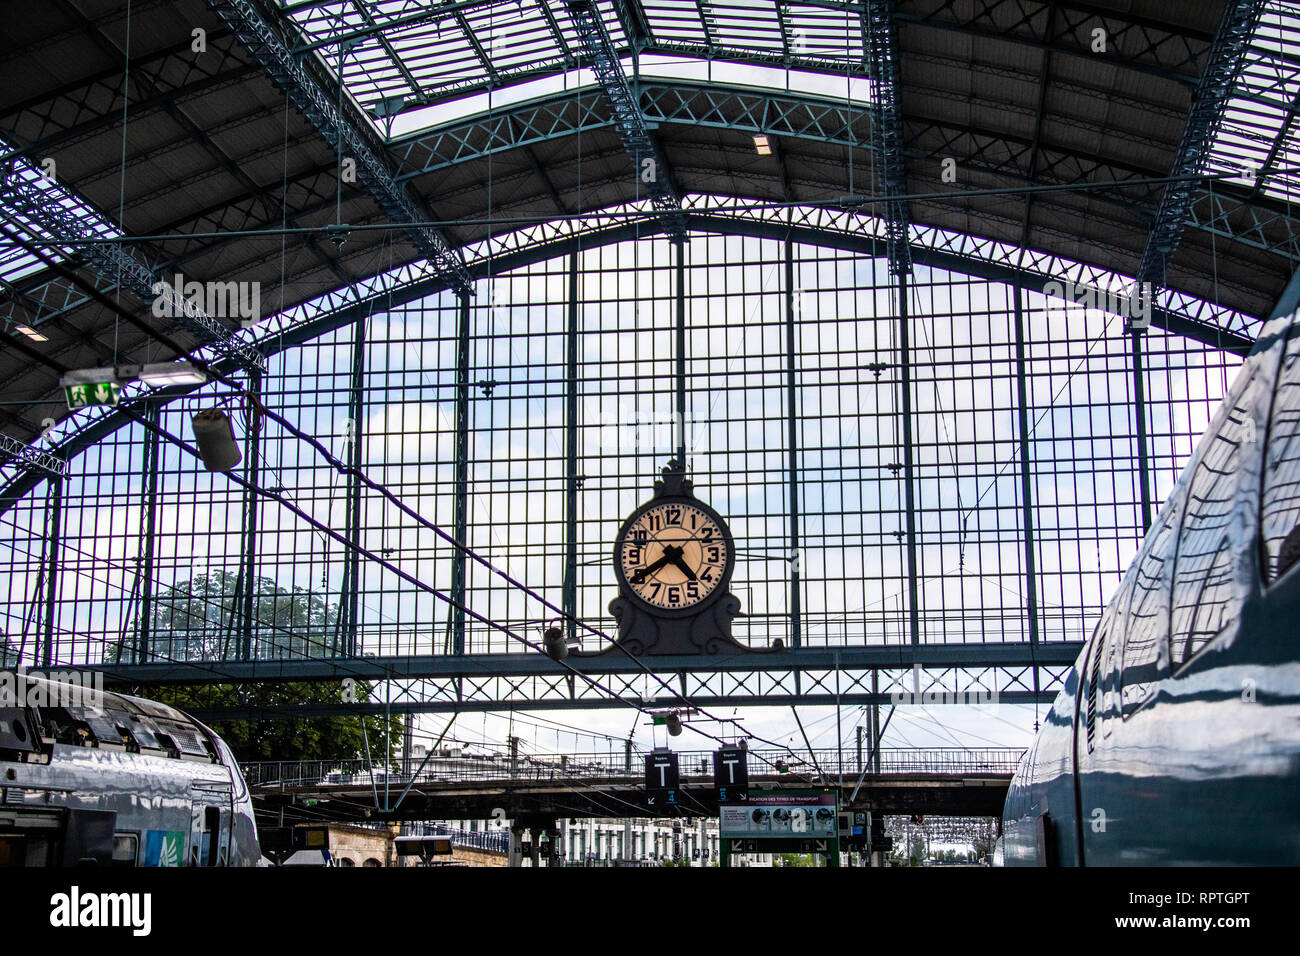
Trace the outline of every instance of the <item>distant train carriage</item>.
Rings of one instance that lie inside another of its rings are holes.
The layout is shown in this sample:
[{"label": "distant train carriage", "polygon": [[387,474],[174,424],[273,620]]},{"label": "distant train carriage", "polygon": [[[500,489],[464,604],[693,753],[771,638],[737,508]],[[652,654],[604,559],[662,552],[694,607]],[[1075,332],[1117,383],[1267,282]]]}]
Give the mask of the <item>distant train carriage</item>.
[{"label": "distant train carriage", "polygon": [[[0,784],[5,798],[0,804],[0,866],[252,866],[261,861],[249,791],[228,746],[207,727],[170,706],[129,696],[44,682],[43,693],[4,701],[22,706],[0,706]],[[36,678],[21,677],[29,690]]]},{"label": "distant train carriage", "polygon": [[1005,863],[1011,865],[1300,864],[1300,313],[1270,321],[1151,528],[1125,578],[1070,672],[1045,722],[1012,781],[1003,813]]}]

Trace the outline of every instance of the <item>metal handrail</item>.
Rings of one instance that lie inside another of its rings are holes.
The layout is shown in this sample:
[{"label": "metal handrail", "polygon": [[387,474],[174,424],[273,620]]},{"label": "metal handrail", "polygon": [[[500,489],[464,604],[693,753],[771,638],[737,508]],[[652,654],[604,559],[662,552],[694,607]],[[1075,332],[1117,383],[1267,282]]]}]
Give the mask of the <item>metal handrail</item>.
[{"label": "metal handrail", "polygon": [[[326,786],[369,786],[372,782],[389,788],[410,783],[451,783],[475,781],[641,780],[643,754],[634,755],[629,767],[621,754],[593,753],[556,757],[512,756],[508,754],[435,756],[429,759],[416,777],[398,772],[395,768],[373,767],[363,759],[249,762],[241,765],[247,783],[252,787]],[[1013,774],[1024,752],[1022,748],[987,748],[972,749],[952,748],[883,748],[879,755],[879,771],[883,774],[918,773],[949,774]],[[775,776],[777,760],[783,761],[791,777],[816,776],[815,767],[820,767],[825,778],[860,774],[864,767],[855,751],[818,749],[810,751],[751,750],[749,762],[751,777]],[[711,751],[678,752],[682,780],[712,779]]]}]

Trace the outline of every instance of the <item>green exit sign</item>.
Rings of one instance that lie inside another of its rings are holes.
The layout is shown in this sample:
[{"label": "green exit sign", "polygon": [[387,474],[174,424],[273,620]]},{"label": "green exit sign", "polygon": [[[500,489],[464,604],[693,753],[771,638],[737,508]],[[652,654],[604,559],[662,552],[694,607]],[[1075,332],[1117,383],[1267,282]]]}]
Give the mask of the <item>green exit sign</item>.
[{"label": "green exit sign", "polygon": [[98,405],[117,405],[121,388],[115,383],[110,383],[82,384],[65,386],[65,391],[68,407],[74,409]]}]

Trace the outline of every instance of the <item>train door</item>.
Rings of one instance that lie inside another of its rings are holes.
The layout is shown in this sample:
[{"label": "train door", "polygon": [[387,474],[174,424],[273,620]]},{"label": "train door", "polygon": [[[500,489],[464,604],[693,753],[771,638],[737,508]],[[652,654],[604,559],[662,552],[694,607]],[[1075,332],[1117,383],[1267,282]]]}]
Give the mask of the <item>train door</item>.
[{"label": "train door", "polygon": [[207,783],[192,787],[191,802],[191,814],[190,865],[200,867],[229,865],[233,815],[232,791],[228,784]]}]

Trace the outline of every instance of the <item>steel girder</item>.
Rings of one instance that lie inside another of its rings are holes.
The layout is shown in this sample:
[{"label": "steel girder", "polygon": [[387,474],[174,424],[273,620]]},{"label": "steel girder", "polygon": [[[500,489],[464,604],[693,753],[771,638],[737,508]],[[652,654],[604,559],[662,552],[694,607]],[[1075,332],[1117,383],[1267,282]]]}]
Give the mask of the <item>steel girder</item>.
[{"label": "steel girder", "polygon": [[[332,703],[246,707],[210,708],[193,714],[205,720],[256,720],[271,717],[380,716],[405,714],[492,713],[511,710],[548,711],[576,711],[625,707],[629,704],[605,696],[568,697],[564,678],[543,685],[520,687],[515,695],[490,686],[480,690],[467,682],[448,679],[441,684],[445,697],[422,699],[404,697],[387,702]],[[832,692],[795,692],[792,679],[775,677],[760,692],[757,681],[717,680],[716,686],[726,686],[728,690],[697,690],[689,693],[690,704],[701,708],[818,706],[833,707],[889,706],[894,700],[890,693],[858,689],[841,693],[838,697]],[[934,691],[933,700],[917,694],[914,699],[919,707],[948,702],[976,706],[994,704],[1021,705],[1051,705],[1063,684],[1063,676],[1048,676],[1048,668],[1040,668],[1040,692],[1031,689],[990,692],[988,696],[977,686],[963,693]],[[645,706],[684,705],[680,698],[665,695],[659,700],[645,700]],[[870,686],[870,676],[852,675],[854,686]],[[471,692],[458,698],[454,696],[458,684]],[[894,675],[899,681],[911,678],[911,671]],[[841,679],[846,685],[851,679],[842,673]]]},{"label": "steel girder", "polygon": [[[374,309],[395,307],[449,288],[446,278],[418,262],[334,291],[270,319],[260,333],[263,353],[270,356],[341,327]],[[1077,275],[1080,282],[1107,288],[1105,270],[1084,267],[1047,253],[1029,251],[1018,266],[1019,247],[989,239],[913,226],[913,258],[928,265],[1006,282],[1037,292],[1054,277]],[[688,228],[705,232],[783,238],[788,231],[796,241],[876,255],[878,237],[864,230],[857,218],[843,211],[813,208],[790,210],[755,209],[753,213],[708,214],[707,209],[686,212]],[[585,248],[633,239],[646,232],[643,224],[636,222],[613,225],[559,220],[539,224],[483,242],[468,270],[475,279],[566,254],[578,244]],[[1154,326],[1245,356],[1253,344],[1247,317],[1180,292],[1163,290],[1163,299],[1151,307]],[[68,460],[129,422],[129,418],[111,409],[85,411],[75,430],[62,436],[52,452]],[[0,487],[0,515],[40,482],[38,475],[22,471]],[[167,401],[189,393],[193,387],[176,386],[147,393],[153,399]],[[122,399],[126,408],[145,399],[127,388]],[[230,372],[232,366],[217,362],[217,369]]]},{"label": "steel girder", "polygon": [[[1188,118],[1170,172],[1170,176],[1190,176],[1204,171],[1209,161],[1214,138],[1245,63],[1245,56],[1266,0],[1229,0],[1225,10],[1206,65],[1199,79]],[[1166,185],[1136,276],[1137,281],[1163,285],[1167,265],[1178,247],[1182,232],[1197,194],[1197,184],[1190,179]]]},{"label": "steel girder", "polygon": [[[1300,219],[1285,206],[1258,195],[1246,196],[1243,188],[1227,185],[1210,189],[1194,183],[1185,226],[1300,262]],[[906,148],[929,157],[937,155],[963,155],[962,167],[1008,178],[1028,176],[1028,160],[1033,153],[1032,141],[931,120],[909,121]],[[1116,185],[1088,190],[1086,194],[1143,214],[1155,220],[1163,187],[1159,184],[1137,182],[1126,184],[1127,179],[1159,178],[1159,174],[1076,152],[1053,149],[1039,144],[1034,179],[1051,185],[1110,180]]]},{"label": "steel girder", "polygon": [[36,446],[22,443],[8,435],[0,435],[0,452],[13,458],[19,463],[28,468],[36,468],[56,476],[67,475],[68,465],[67,461]]},{"label": "steel girder", "polygon": [[681,203],[665,158],[657,147],[607,31],[593,0],[566,0],[566,5],[578,28],[588,63],[594,72],[609,105],[614,125],[634,162],[635,175],[645,185],[654,208],[661,212],[665,232],[677,242],[685,241],[685,230],[681,222]]},{"label": "steel girder", "polygon": [[[0,152],[0,163],[21,155],[37,160],[78,144],[88,137],[121,122],[124,87],[122,70],[117,68],[19,104],[0,116],[0,128],[13,138],[7,151]],[[227,30],[208,34],[208,54],[195,57],[188,38],[182,45],[131,61],[131,82],[137,89],[150,91],[146,97],[130,100],[129,107],[133,120],[191,99],[235,86],[257,73],[261,67],[248,63],[241,54],[238,42]]]},{"label": "steel girder", "polygon": [[886,229],[886,252],[891,273],[897,276],[911,274],[908,241],[908,211],[906,202],[898,198],[907,194],[907,181],[902,148],[903,129],[899,93],[898,48],[894,20],[894,0],[868,0],[860,10],[867,41],[872,80],[872,124],[873,142],[880,161],[880,187],[887,199],[883,217]]},{"label": "steel girder", "polygon": [[270,20],[282,19],[257,0],[207,0],[208,4],[237,37],[304,117],[317,129],[328,144],[356,162],[358,181],[369,191],[384,213],[404,229],[416,248],[439,271],[446,274],[452,288],[468,293],[472,283],[462,260],[435,229],[421,224],[428,220],[397,183],[385,163],[385,146],[364,117],[353,117],[337,106],[326,92],[329,82],[314,58],[296,59]]},{"label": "steel girder", "polygon": [[[655,80],[640,85],[641,107],[646,118],[655,123],[713,127],[858,148],[872,148],[865,113],[849,104],[813,96],[776,92],[758,92],[735,87]],[[398,160],[397,179],[404,181],[485,157],[613,126],[613,122],[596,101],[562,93],[470,121],[447,125],[399,141],[391,147]],[[1268,203],[1267,197],[1238,198],[1234,191],[1197,187],[1187,226],[1300,261],[1300,221],[1283,206]],[[1034,146],[1031,140],[914,116],[905,124],[904,155],[963,155],[963,166],[1007,177],[1025,177]],[[1035,178],[1053,186],[1110,179],[1116,186],[1091,190],[1088,194],[1154,215],[1162,186],[1155,184],[1124,185],[1125,180],[1160,177],[1159,171],[1141,169],[1099,156],[1091,156],[1039,144]]]},{"label": "steel girder", "polygon": [[1209,189],[1198,187],[1192,194],[1185,224],[1233,242],[1237,242],[1286,257],[1294,262],[1300,262],[1300,220],[1283,205],[1265,205],[1266,197],[1240,198],[1232,187]]},{"label": "steel girder", "polygon": [[505,709],[580,709],[665,704],[685,698],[700,706],[851,705],[871,703],[969,704],[1050,702],[1059,691],[1084,644],[1079,641],[1039,643],[936,644],[812,647],[739,655],[639,658],[617,655],[599,658],[568,658],[575,669],[603,685],[587,683],[542,654],[443,655],[395,658],[369,657],[332,659],[96,665],[108,686],[211,683],[278,682],[351,679],[390,683],[389,700],[346,703],[287,705],[279,711],[292,714],[479,711]]},{"label": "steel girder", "polygon": [[255,347],[235,337],[226,326],[185,298],[182,292],[158,277],[160,263],[150,263],[118,242],[103,242],[104,237],[74,209],[59,201],[58,190],[42,190],[34,182],[23,176],[17,163],[12,162],[0,171],[0,202],[19,223],[29,223],[37,227],[46,247],[73,247],[88,262],[101,279],[120,283],[143,302],[152,303],[160,295],[169,300],[171,316],[190,331],[201,344],[245,369],[262,367],[262,357]]},{"label": "steel girder", "polygon": [[[640,83],[640,111],[649,122],[731,129],[864,148],[869,146],[869,127],[861,110],[842,102],[790,93],[764,93],[738,87],[655,80]],[[394,143],[392,149],[399,161],[397,178],[403,181],[491,155],[616,125],[598,101],[567,92],[468,121],[443,126]]]}]

